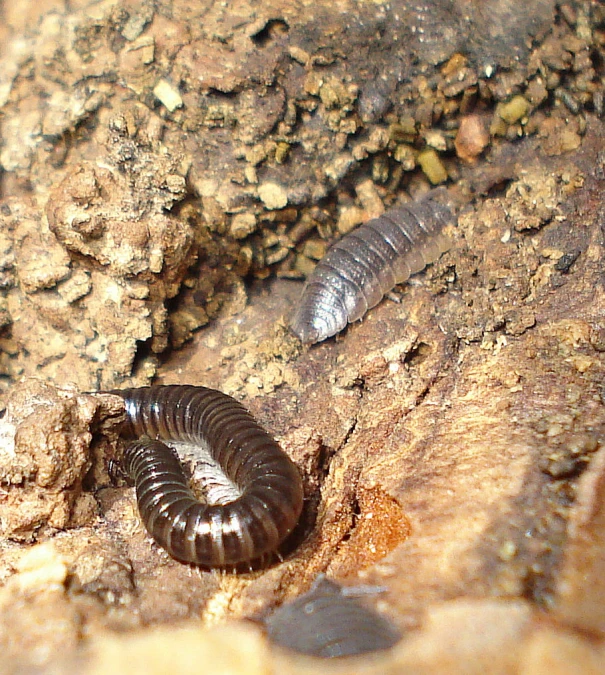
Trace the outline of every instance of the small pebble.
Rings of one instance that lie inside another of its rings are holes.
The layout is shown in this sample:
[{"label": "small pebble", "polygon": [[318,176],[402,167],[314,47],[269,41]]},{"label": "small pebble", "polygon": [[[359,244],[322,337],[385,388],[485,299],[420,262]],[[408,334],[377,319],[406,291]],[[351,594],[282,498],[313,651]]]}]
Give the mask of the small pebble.
[{"label": "small pebble", "polygon": [[422,170],[431,183],[435,185],[445,182],[448,176],[447,172],[437,153],[434,149],[428,148],[419,153],[417,160]]},{"label": "small pebble", "polygon": [[513,124],[523,119],[528,113],[530,108],[530,104],[521,94],[513,97],[510,101],[501,105],[498,111],[499,116],[508,124]]},{"label": "small pebble", "polygon": [[259,198],[267,209],[272,210],[284,208],[288,202],[288,196],[286,190],[279,184],[271,182],[267,182],[259,185],[258,190]]},{"label": "small pebble", "polygon": [[183,101],[178,91],[166,80],[160,80],[154,88],[153,93],[164,106],[171,112],[183,106]]},{"label": "small pebble", "polygon": [[462,118],[459,129],[454,142],[457,155],[464,161],[473,163],[489,143],[489,134],[481,118],[477,115],[469,115]]}]

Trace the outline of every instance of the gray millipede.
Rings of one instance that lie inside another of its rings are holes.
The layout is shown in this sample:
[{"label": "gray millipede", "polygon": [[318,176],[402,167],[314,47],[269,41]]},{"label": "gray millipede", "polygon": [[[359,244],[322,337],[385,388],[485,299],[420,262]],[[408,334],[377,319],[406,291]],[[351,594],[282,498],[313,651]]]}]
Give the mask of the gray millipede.
[{"label": "gray millipede", "polygon": [[291,322],[292,331],[305,343],[315,343],[337,334],[349,323],[361,319],[368,310],[378,304],[385,294],[396,285],[405,282],[410,276],[436,260],[449,246],[449,241],[442,231],[453,219],[452,211],[445,205],[434,199],[434,194],[443,190],[433,190],[422,200],[392,209],[359,227],[334,244],[306,281],[298,308]]},{"label": "gray millipede", "polygon": [[279,608],[265,620],[265,626],[269,637],[274,643],[297,652],[324,658],[337,658],[386,649],[395,645],[401,638],[400,632],[389,620],[355,600],[354,593],[330,580],[320,574],[309,591]]},{"label": "gray millipede", "polygon": [[[123,469],[135,485],[139,512],[148,532],[170,555],[180,561],[208,567],[234,566],[256,560],[275,551],[297,524],[303,505],[302,481],[298,469],[276,442],[236,400],[218,391],[200,386],[170,385],[108,391],[124,399],[127,418],[121,432],[125,438],[134,439],[125,449]],[[228,478],[216,489],[224,495],[222,499],[200,501],[189,487],[187,476],[175,451],[162,441],[203,446]]]}]

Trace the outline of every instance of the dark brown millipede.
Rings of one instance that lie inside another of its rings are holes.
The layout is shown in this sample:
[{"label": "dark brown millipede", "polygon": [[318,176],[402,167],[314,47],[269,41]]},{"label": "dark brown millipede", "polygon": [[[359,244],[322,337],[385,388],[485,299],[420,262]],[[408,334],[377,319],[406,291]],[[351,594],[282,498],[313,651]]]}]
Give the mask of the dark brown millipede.
[{"label": "dark brown millipede", "polygon": [[264,621],[269,638],[276,644],[301,653],[326,658],[342,657],[387,649],[395,645],[401,638],[400,632],[389,620],[358,602],[354,597],[355,593],[320,575],[309,591],[281,607]]},{"label": "dark brown millipede", "polygon": [[[127,417],[121,435],[135,441],[128,445],[124,457],[124,469],[135,485],[140,515],[149,533],[172,556],[180,561],[208,567],[235,566],[255,560],[275,551],[295,526],[302,510],[303,496],[301,477],[297,467],[243,406],[232,398],[218,391],[200,386],[172,385],[110,391],[124,399]],[[221,468],[227,478],[214,492],[227,492],[227,498],[206,496],[206,503],[199,500],[188,485],[188,479],[175,452],[162,441],[201,446]]]},{"label": "dark brown millipede", "polygon": [[387,292],[438,258],[449,246],[449,242],[441,230],[454,219],[451,210],[434,198],[436,192],[443,193],[441,189],[430,193],[423,199],[388,211],[378,218],[369,221],[344,237],[332,246],[325,257],[319,262],[305,284],[300,303],[291,322],[292,331],[305,343],[315,343],[337,334],[349,323],[361,319],[366,312],[380,301]]}]

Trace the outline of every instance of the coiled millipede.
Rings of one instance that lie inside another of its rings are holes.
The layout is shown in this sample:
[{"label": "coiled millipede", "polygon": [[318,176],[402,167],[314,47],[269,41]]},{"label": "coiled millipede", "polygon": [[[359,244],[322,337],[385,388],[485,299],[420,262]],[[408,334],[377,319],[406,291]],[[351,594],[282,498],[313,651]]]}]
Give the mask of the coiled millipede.
[{"label": "coiled millipede", "polygon": [[[121,434],[131,440],[124,454],[124,470],[135,485],[139,512],[147,530],[159,545],[180,561],[208,567],[235,566],[253,561],[275,551],[296,525],[302,509],[303,495],[301,476],[296,466],[277,444],[240,403],[221,392],[203,387],[171,385],[109,391],[124,399],[127,418]],[[207,491],[207,504],[199,500],[188,485],[188,479],[175,451],[164,443],[196,445],[209,454],[209,462],[218,464],[224,475],[216,479]]]},{"label": "coiled millipede", "polygon": [[361,319],[366,312],[377,304],[388,291],[439,258],[442,253],[449,248],[449,241],[443,233],[444,227],[453,221],[453,214],[449,208],[434,198],[435,190],[422,199],[388,211],[378,218],[370,220],[334,244],[306,281],[298,308],[291,322],[292,331],[305,343],[315,343],[337,334],[349,323]]}]

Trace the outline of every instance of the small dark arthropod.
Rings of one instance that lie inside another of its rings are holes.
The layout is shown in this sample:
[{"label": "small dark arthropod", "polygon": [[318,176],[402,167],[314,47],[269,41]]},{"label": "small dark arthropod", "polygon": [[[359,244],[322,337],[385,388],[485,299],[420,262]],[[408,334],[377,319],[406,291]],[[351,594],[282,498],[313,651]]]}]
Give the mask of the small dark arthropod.
[{"label": "small dark arthropod", "polygon": [[[109,392],[124,398],[127,417],[122,433],[127,439],[137,439],[126,448],[123,468],[135,485],[139,510],[146,528],[156,541],[178,560],[208,567],[237,565],[255,560],[275,550],[296,525],[302,509],[303,497],[301,477],[297,467],[243,406],[232,398],[216,390],[194,386],[154,386]],[[174,450],[161,441],[180,446],[196,447],[207,454],[206,466],[217,465],[222,472],[207,486],[205,503],[197,499],[188,484],[188,479]]]},{"label": "small dark arthropod", "polygon": [[340,332],[347,324],[362,318],[368,309],[376,305],[387,292],[438,258],[449,246],[449,241],[443,233],[444,227],[453,221],[453,214],[449,208],[435,199],[431,193],[422,200],[392,209],[378,218],[369,221],[344,237],[332,246],[325,257],[319,262],[305,284],[300,303],[291,323],[292,330],[305,343],[319,342]]},{"label": "small dark arthropod", "polygon": [[281,607],[264,621],[269,638],[276,644],[301,653],[326,658],[342,657],[387,649],[395,645],[402,638],[399,630],[387,619],[358,602],[353,596],[363,594],[353,589],[344,588],[320,575],[308,592]]}]

